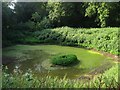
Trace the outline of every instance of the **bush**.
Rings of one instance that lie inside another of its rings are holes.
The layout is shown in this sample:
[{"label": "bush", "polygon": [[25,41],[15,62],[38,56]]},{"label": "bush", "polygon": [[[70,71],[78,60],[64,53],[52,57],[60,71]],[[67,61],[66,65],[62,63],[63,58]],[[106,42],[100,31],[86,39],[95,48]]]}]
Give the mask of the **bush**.
[{"label": "bush", "polygon": [[64,66],[68,66],[69,65],[77,62],[77,58],[76,55],[68,54],[70,55],[60,55],[54,56],[51,60],[52,64]]},{"label": "bush", "polygon": [[118,55],[119,54],[118,49],[118,42],[120,35],[118,32],[118,29],[120,28],[95,28],[89,29],[81,28],[77,28],[61,27],[63,28],[47,29],[37,32],[38,33],[34,36],[37,38],[38,38],[38,39],[43,41],[43,43],[51,43],[55,44],[55,42],[58,44],[63,45],[74,46],[78,46],[88,48],[94,48],[94,49],[107,52]]},{"label": "bush", "polygon": [[[31,29],[26,27],[24,30],[19,30],[22,26],[21,25],[25,26],[22,24],[21,23],[20,28],[18,27],[18,30],[8,30],[9,31],[3,30],[3,46],[9,46],[9,44],[11,44],[16,43],[14,44],[23,43],[30,44],[43,43],[56,44],[63,45],[74,46],[78,46],[91,49],[92,48],[102,51],[107,52],[118,55],[120,55],[119,44],[118,42],[120,35],[118,32],[119,28],[93,28],[89,29],[81,28],[74,28],[64,27],[52,29],[46,29],[39,31],[30,32],[30,30]],[[31,27],[32,29],[32,25],[30,25]],[[10,43],[7,43],[8,42]]]}]

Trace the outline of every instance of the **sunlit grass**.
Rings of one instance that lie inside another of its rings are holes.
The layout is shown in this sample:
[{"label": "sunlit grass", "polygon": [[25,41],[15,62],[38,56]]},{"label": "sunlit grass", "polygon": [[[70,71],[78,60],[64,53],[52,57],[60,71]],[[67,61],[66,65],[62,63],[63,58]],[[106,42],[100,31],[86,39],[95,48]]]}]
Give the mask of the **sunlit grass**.
[{"label": "sunlit grass", "polygon": [[104,55],[102,54],[101,53],[90,50],[87,52],[94,54]]}]

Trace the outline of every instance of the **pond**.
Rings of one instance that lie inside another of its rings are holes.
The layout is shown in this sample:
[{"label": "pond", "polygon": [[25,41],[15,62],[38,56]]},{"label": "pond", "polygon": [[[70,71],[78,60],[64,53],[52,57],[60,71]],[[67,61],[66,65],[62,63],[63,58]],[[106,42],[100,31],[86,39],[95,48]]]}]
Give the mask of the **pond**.
[{"label": "pond", "polygon": [[[108,62],[108,64],[112,64],[112,59],[97,52],[91,50],[87,50],[82,48],[72,47],[67,46],[49,45],[18,45],[9,47],[3,49],[3,64],[8,66],[9,72],[11,72],[12,73],[14,68],[17,67],[24,72],[25,72],[29,69],[31,69],[35,75],[39,76],[40,77],[44,77],[48,75],[53,76],[57,76],[61,78],[63,78],[66,74],[66,77],[72,79],[79,78],[80,76],[85,74],[96,68],[101,67],[103,65],[105,66]],[[49,61],[52,56],[53,56],[58,54],[72,54],[76,55],[78,59],[80,62],[77,64],[73,66],[68,67],[64,67],[56,68],[58,67],[52,68],[51,69]]]}]

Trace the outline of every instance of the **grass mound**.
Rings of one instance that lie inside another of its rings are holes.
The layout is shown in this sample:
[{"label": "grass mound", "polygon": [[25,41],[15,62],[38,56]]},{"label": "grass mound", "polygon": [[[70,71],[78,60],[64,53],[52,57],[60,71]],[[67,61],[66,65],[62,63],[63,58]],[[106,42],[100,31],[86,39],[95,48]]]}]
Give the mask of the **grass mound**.
[{"label": "grass mound", "polygon": [[67,54],[69,55],[59,55],[55,56],[51,59],[51,63],[55,65],[67,66],[77,62],[78,61],[77,56],[72,54]]}]

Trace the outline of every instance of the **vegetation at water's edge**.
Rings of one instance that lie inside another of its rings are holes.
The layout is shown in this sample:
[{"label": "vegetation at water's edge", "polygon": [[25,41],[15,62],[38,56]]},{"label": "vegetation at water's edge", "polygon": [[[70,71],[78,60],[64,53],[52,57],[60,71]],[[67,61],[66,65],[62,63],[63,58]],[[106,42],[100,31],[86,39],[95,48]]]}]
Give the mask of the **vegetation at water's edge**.
[{"label": "vegetation at water's edge", "polygon": [[118,28],[105,28],[97,29],[99,28],[93,29],[88,29],[74,28],[65,27],[61,28],[49,29],[46,30],[35,32],[35,37],[41,41],[43,43],[58,43],[62,45],[77,46],[85,47],[88,48],[92,48],[103,51],[108,52],[114,54],[118,54],[118,48],[119,50],[118,43],[118,39],[120,36],[118,32]]},{"label": "vegetation at water's edge", "polygon": [[41,31],[31,32],[33,33],[22,31],[14,31],[14,33],[12,32],[10,33],[9,31],[9,35],[5,36],[4,35],[3,38],[6,37],[3,41],[3,46],[9,43],[15,43],[32,44],[36,44],[45,43],[56,44],[72,46],[78,46],[88,48],[92,48],[103,51],[118,55],[120,54],[119,49],[118,51],[119,47],[118,42],[120,35],[118,32],[119,28],[97,28],[87,29],[77,28],[61,27],[63,28],[47,29]]},{"label": "vegetation at water's edge", "polygon": [[11,74],[7,73],[7,69],[4,69],[2,75],[2,88],[118,88],[119,85],[118,80],[118,69],[120,70],[118,67],[118,64],[117,64],[110,69],[106,71],[102,74],[97,76],[93,79],[89,81],[87,81],[85,82],[78,79],[74,80],[70,80],[65,77],[63,79],[59,79],[56,77],[46,76],[48,77],[44,78],[35,77],[31,70],[27,70],[29,71],[25,73],[23,73],[18,69],[17,68],[14,70],[14,74]]}]

